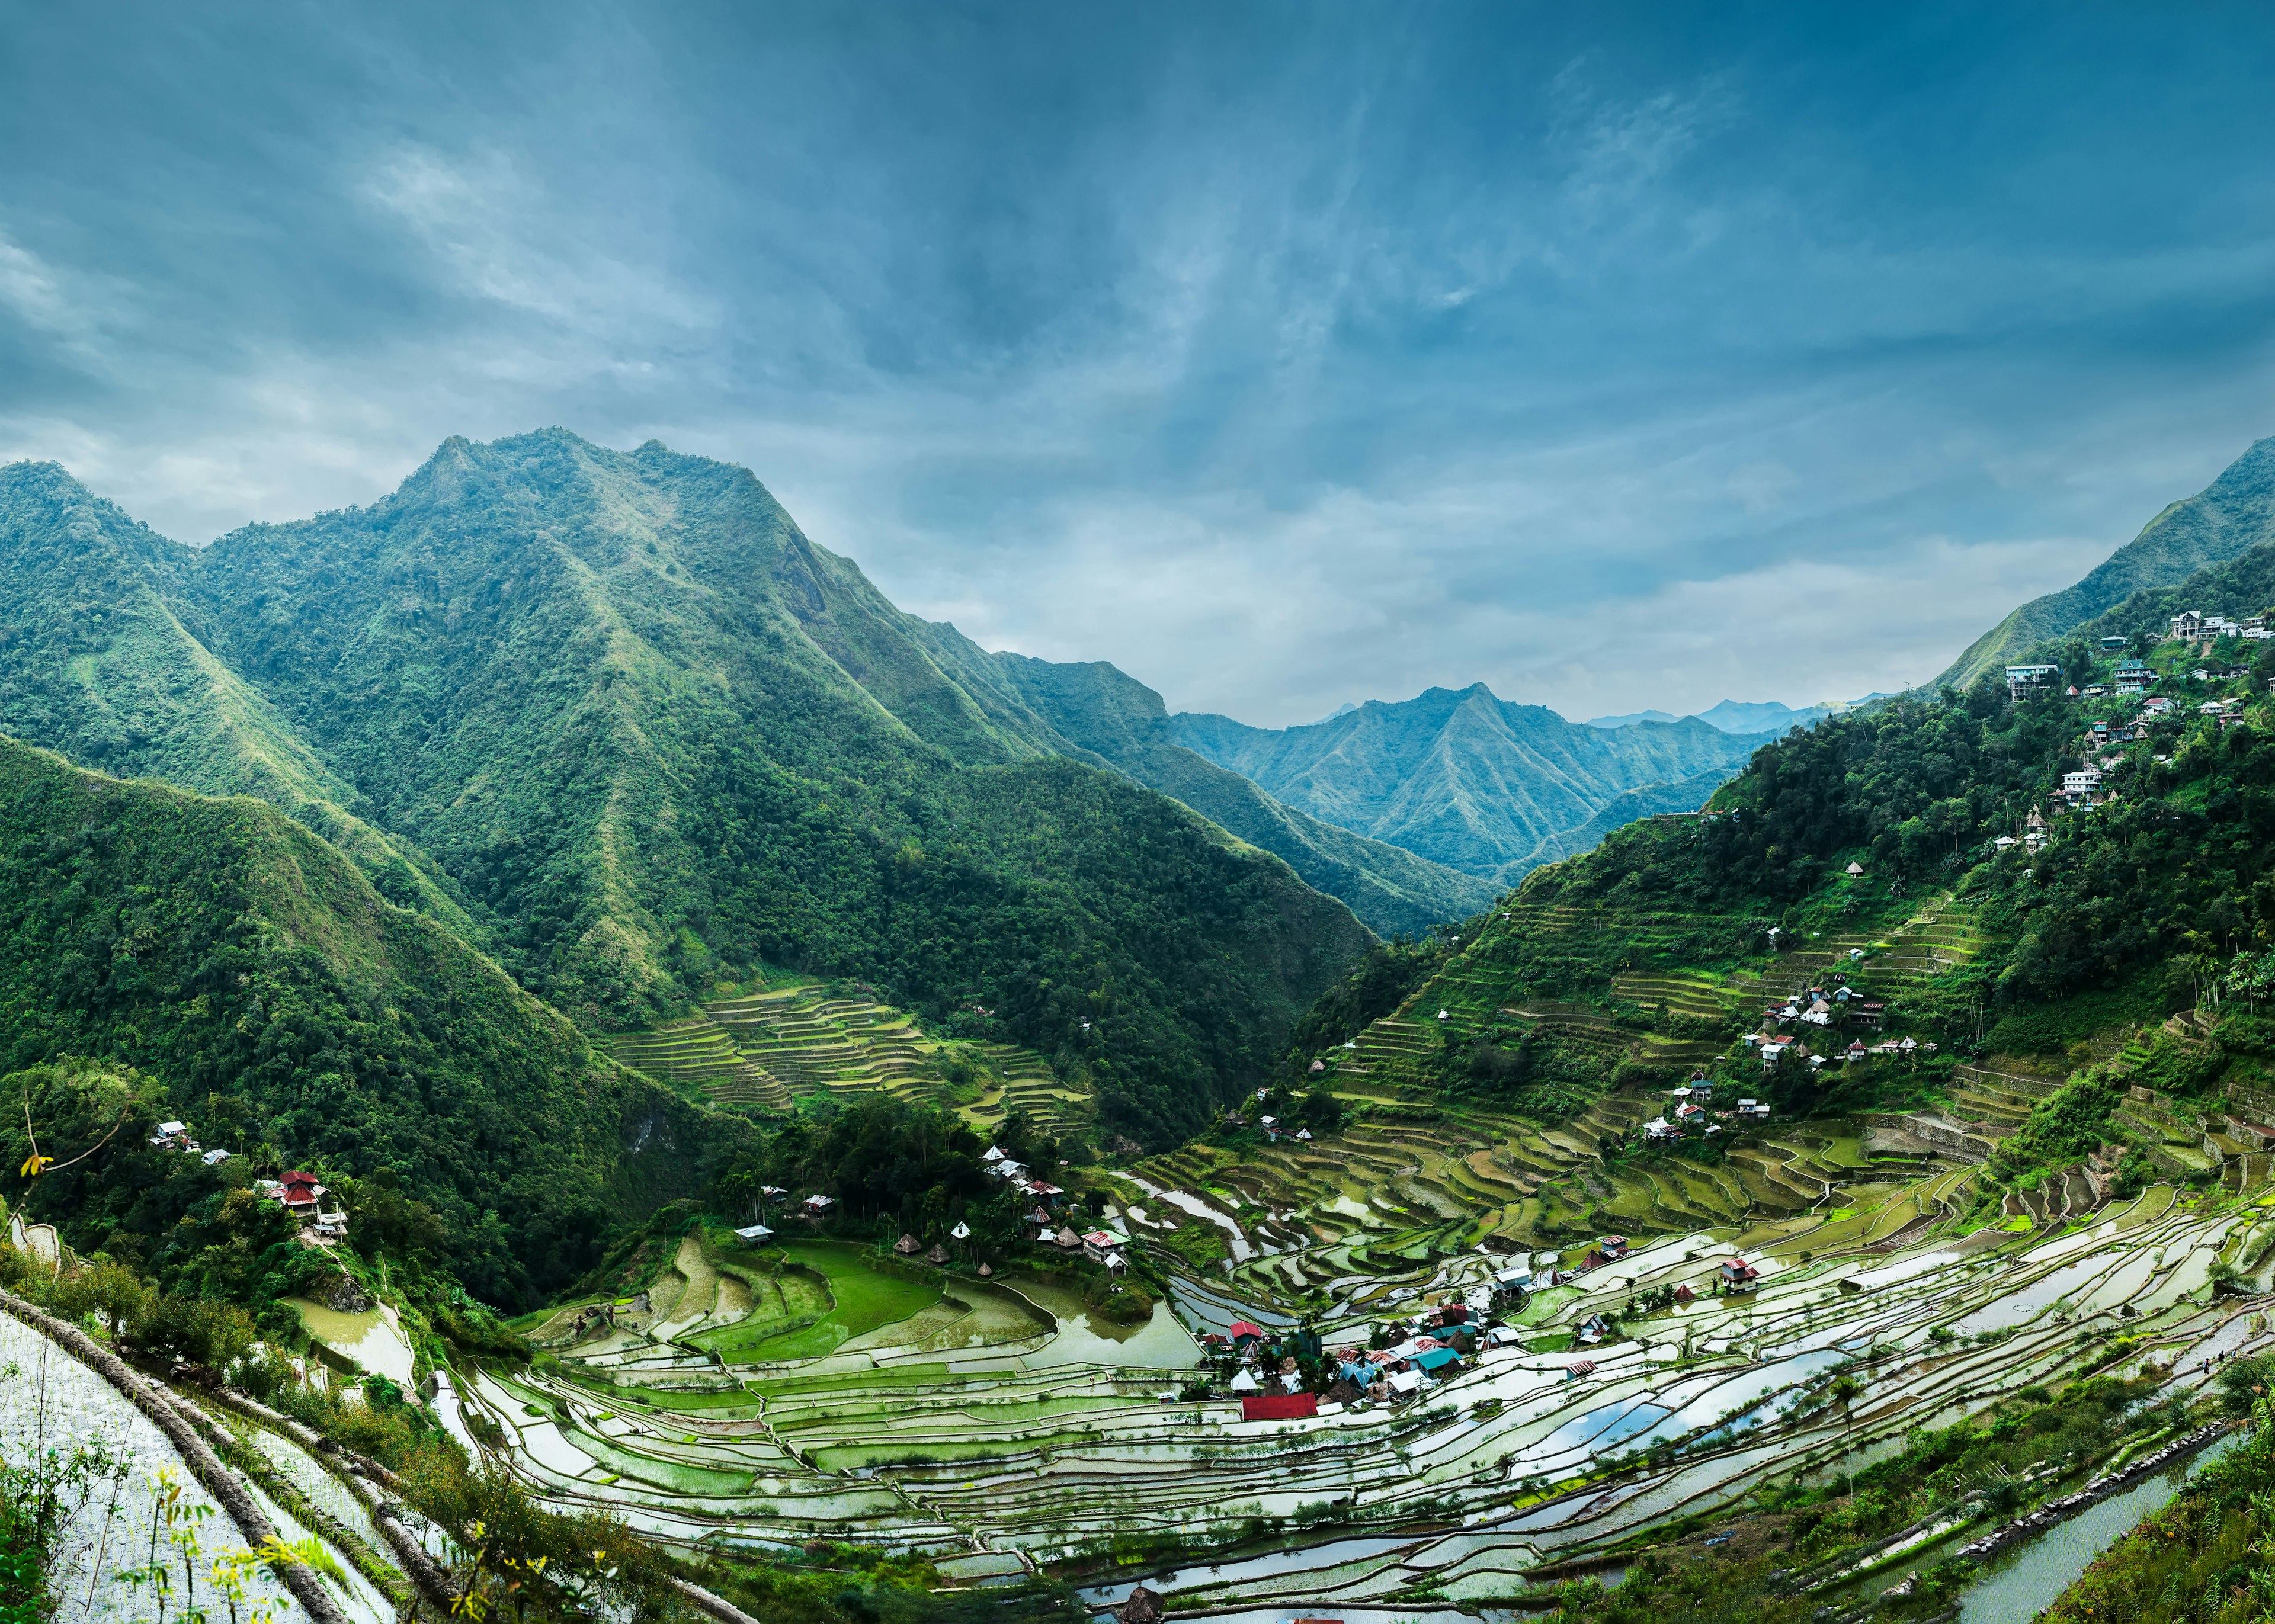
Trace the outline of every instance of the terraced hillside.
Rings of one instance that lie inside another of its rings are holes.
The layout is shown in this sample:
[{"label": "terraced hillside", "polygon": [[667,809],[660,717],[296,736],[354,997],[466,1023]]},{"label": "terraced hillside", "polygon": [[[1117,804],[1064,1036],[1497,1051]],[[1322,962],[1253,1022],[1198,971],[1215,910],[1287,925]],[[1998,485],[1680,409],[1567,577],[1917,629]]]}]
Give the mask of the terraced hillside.
[{"label": "terraced hillside", "polygon": [[[1896,912],[1877,930],[1829,931],[1775,952],[1767,922],[1708,915],[1506,904],[1474,941],[1400,1008],[1317,1059],[1313,1078],[1346,1107],[1348,1125],[1309,1143],[1227,1131],[1104,1177],[1120,1196],[1122,1223],[1164,1265],[1292,1309],[1368,1300],[1385,1268],[1487,1245],[1502,1251],[1554,1250],[1575,1261],[1596,1235],[1677,1233],[1792,1218],[1875,1202],[1902,1181],[1940,1172],[1953,1181],[1937,1200],[1974,1199],[1976,1167],[2061,1080],[2021,1061],[1920,1069],[1916,1054],[1844,1062],[1822,1075],[1905,1099],[1903,1108],[1720,1121],[1712,1157],[1678,1156],[1644,1148],[1638,1127],[1676,1104],[1667,1091],[1697,1071],[1715,1079],[1720,1107],[1768,1088],[1760,1066],[1736,1039],[1772,1005],[1837,971],[1888,1009],[1891,1032],[1905,1029],[1907,1008],[1931,1004],[1984,947],[1969,910],[1939,894]],[[1552,1083],[1498,1091],[1469,1088],[1457,1059],[1472,1042],[1523,1040],[1555,1058]],[[1593,1001],[1535,991],[1539,967],[1567,956],[1602,970]],[[1815,1047],[1840,1054],[1855,1033],[1802,1028]]]},{"label": "terraced hillside", "polygon": [[[725,1368],[640,1332],[563,1347],[557,1365],[473,1374],[465,1398],[500,1430],[502,1459],[553,1503],[616,1510],[666,1541],[710,1552],[794,1547],[817,1537],[932,1554],[949,1578],[974,1582],[1043,1568],[1073,1579],[1103,1606],[1142,1577],[1177,1605],[1481,1605],[1546,1598],[1564,1575],[1673,1519],[1739,1515],[1757,1486],[1831,1484],[1931,1429],[2019,1403],[2093,1371],[2138,1382],[2140,1427],[2115,1441],[2119,1461],[2196,1431],[2185,1407],[2207,1388],[2206,1360],[2275,1345],[2257,1303],[2218,1294],[2213,1265],[2262,1269],[2275,1241],[2268,1202],[2185,1196],[2160,1185],[2131,1202],[1961,1233],[1969,1170],[1954,1169],[1843,1206],[1764,1223],[1671,1235],[1532,1300],[1514,1317],[1515,1341],[1461,1361],[1406,1401],[1324,1404],[1308,1419],[1248,1420],[1239,1404],[1189,1392],[1197,1351],[1161,1304],[1153,1324],[1117,1342],[1038,1287],[992,1285],[933,1270],[942,1301],[822,1356]],[[1406,1261],[1318,1320],[1329,1348],[1361,1344],[1387,1311],[1478,1287],[1493,1261],[1470,1253]],[[1993,1524],[1988,1501],[1963,1498],[1918,1540],[1838,1545],[1793,1579],[1827,1599],[1878,1563],[1924,1567]],[[651,1307],[675,1325],[725,1296],[699,1269]],[[2109,1466],[2107,1453],[2056,1460],[2028,1478],[2032,1494],[2060,1492]],[[943,1339],[990,1291],[1023,1296],[1031,1317]],[[1753,1289],[1719,1293],[1715,1268],[1735,1252],[1760,1272]],[[1452,1137],[1384,1136],[1385,1154],[1447,1154]],[[1596,1313],[1620,1321],[1612,1339],[1568,1352],[1575,1328]]]},{"label": "terraced hillside", "polygon": [[839,986],[803,982],[709,1004],[695,1017],[609,1040],[615,1058],[653,1076],[697,1087],[715,1100],[775,1113],[839,1094],[877,1091],[952,1107],[982,1128],[1022,1109],[1054,1135],[1084,1135],[1093,1122],[1093,1097],[1086,1088],[1061,1078],[1040,1055],[1009,1044],[933,1038],[907,1014]]}]

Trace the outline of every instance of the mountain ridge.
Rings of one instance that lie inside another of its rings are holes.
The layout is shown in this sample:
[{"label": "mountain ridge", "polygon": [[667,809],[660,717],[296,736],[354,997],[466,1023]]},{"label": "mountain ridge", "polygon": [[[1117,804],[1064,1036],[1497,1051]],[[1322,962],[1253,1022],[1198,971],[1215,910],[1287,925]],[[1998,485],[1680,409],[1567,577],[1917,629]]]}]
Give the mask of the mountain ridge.
[{"label": "mountain ridge", "polygon": [[1328,721],[1283,729],[1254,729],[1221,716],[1183,713],[1170,719],[1173,736],[1204,758],[1243,774],[1298,811],[1505,887],[1528,872],[1543,844],[1588,824],[1609,804],[1629,792],[1738,770],[1762,738],[1728,735],[1695,718],[1612,730],[1568,721],[1546,707],[1502,701],[1482,682],[1459,691],[1432,687],[1408,702],[1372,701]]},{"label": "mountain ridge", "polygon": [[2202,491],[2168,504],[2134,537],[2073,585],[2020,605],[1966,649],[1929,687],[1966,688],[1978,676],[2025,657],[2038,645],[2066,634],[2140,592],[2176,585],[2198,570],[2239,555],[2261,542],[2275,539],[2275,435],[2256,441]]},{"label": "mountain ridge", "polygon": [[[327,832],[371,830],[382,880],[398,856],[427,910],[495,951],[516,979],[594,1031],[653,1023],[758,964],[871,977],[927,1017],[1001,1030],[1092,1078],[1113,1122],[1152,1138],[1177,1134],[1267,1061],[1286,1029],[1368,942],[1359,921],[1281,861],[1116,771],[1069,755],[977,649],[895,609],[851,563],[812,544],[749,471],[648,445],[612,452],[557,428],[487,443],[449,439],[393,493],[366,507],[243,528],[194,551],[105,511],[57,469],[10,468],[8,642],[26,680],[0,696],[0,719],[46,746],[208,789],[259,793]],[[211,673],[221,688],[147,678],[175,667]],[[201,742],[190,764],[158,746],[178,733]]]}]

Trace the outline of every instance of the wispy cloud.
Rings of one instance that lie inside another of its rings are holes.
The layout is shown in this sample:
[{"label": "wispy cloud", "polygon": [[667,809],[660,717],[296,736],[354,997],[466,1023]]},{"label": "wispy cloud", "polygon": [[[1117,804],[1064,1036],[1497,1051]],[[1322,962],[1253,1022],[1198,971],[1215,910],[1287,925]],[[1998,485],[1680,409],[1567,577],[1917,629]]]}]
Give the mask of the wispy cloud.
[{"label": "wispy cloud", "polygon": [[2019,599],[2063,584],[2275,423],[2275,155],[2257,136],[2275,22],[1959,19],[1939,30],[1800,7],[1695,25],[1676,15],[1332,7],[1323,12],[867,10],[457,11],[413,4],[343,27],[313,11],[280,16],[254,40],[162,7],[95,42],[65,12],[31,19],[42,72],[0,122],[0,455],[56,456],[150,521],[187,537],[379,495],[450,433],[488,436],[556,422],[618,445],[649,437],[751,465],[822,542],[856,557],[896,600],[1001,647],[1119,662],[1183,706],[1287,722],[1357,699],[1477,681],[1579,713],[1853,693],[1930,674]]}]

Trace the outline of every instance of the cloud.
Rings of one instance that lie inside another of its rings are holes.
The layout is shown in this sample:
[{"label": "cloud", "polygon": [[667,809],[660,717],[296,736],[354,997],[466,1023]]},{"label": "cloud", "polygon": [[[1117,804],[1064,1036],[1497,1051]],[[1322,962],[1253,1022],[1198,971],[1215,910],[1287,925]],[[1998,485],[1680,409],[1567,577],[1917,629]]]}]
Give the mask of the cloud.
[{"label": "cloud", "polygon": [[[557,422],[618,446],[649,438],[751,465],[821,543],[855,557],[897,601],[1001,647],[1118,662],[1182,706],[1284,723],[1357,700],[1478,681],[1576,713],[1852,694],[1929,675],[2021,599],[2063,585],[2275,424],[2275,154],[2259,140],[2259,87],[2224,67],[2275,38],[2275,25],[2052,22],[2029,41],[1973,16],[1931,38],[1872,19],[1833,35],[1803,7],[1729,19],[1356,9],[1268,19],[1217,7],[1153,12],[463,11],[414,4],[344,26],[313,11],[275,19],[253,39],[172,8],[95,42],[87,22],[51,14],[0,146],[11,188],[0,246],[0,454],[56,457],[157,526],[185,537],[377,497],[451,433],[488,437]],[[2171,78],[2138,70],[2151,36]]]}]

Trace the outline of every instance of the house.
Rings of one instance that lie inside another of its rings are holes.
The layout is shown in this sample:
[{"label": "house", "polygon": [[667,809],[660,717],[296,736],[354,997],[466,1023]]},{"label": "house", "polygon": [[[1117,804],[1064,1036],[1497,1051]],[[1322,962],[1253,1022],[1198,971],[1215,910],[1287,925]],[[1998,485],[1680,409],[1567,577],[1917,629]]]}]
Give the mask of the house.
[{"label": "house", "polygon": [[984,1163],[994,1164],[1005,1159],[1006,1153],[1000,1148],[991,1144],[981,1159]]},{"label": "house", "polygon": [[223,1147],[203,1152],[200,1158],[203,1164],[208,1167],[215,1167],[230,1159],[232,1153]]},{"label": "house", "polygon": [[1626,1258],[1631,1250],[1625,1235],[1612,1235],[1600,1237],[1599,1244],[1609,1259],[1616,1261]]},{"label": "house", "polygon": [[833,1198],[825,1194],[817,1193],[805,1198],[800,1205],[802,1214],[810,1219],[818,1219],[826,1214],[835,1204]]},{"label": "house", "polygon": [[1581,1322],[1576,1329],[1577,1339],[1582,1344],[1591,1345],[1602,1341],[1610,1330],[1609,1323],[1600,1315],[1591,1315]]},{"label": "house", "polygon": [[2067,797],[2088,795],[2100,788],[2102,774],[2096,768],[2083,768],[2065,773],[2060,793]]},{"label": "house", "polygon": [[1260,1393],[1262,1386],[1252,1371],[1243,1369],[1236,1374],[1230,1385],[1230,1391],[1237,1395]]},{"label": "house", "polygon": [[1025,1192],[1039,1198],[1048,1199],[1058,1197],[1065,1193],[1061,1188],[1044,1181],[1037,1180],[1029,1184]]},{"label": "house", "polygon": [[1310,1142],[1313,1137],[1311,1131],[1307,1129],[1298,1129],[1295,1137],[1299,1142]]},{"label": "house", "polygon": [[1596,1366],[1592,1361],[1583,1359],[1576,1362],[1568,1367],[1568,1379],[1582,1379],[1595,1373]]},{"label": "house", "polygon": [[1661,1139],[1674,1135],[1676,1131],[1662,1116],[1651,1119],[1642,1125],[1647,1139]]},{"label": "house", "polygon": [[278,1198],[288,1210],[304,1220],[312,1219],[317,1212],[321,1197],[328,1191],[309,1173],[287,1171],[281,1176]]},{"label": "house", "polygon": [[2028,850],[2034,852],[2043,849],[2048,838],[2048,824],[2041,812],[2034,806],[2026,820],[2024,842]]},{"label": "house", "polygon": [[1852,860],[1845,871],[1849,877],[1862,877],[1865,872],[1859,863]]},{"label": "house", "polygon": [[943,1266],[949,1262],[949,1255],[941,1245],[935,1243],[926,1254],[926,1261],[935,1266]]},{"label": "house", "polygon": [[1459,1356],[1453,1348],[1440,1347],[1417,1354],[1413,1363],[1422,1371],[1434,1372],[1457,1362]]},{"label": "house", "polygon": [[1848,1059],[1851,1061],[1865,1058],[1868,1052],[1865,1046],[1860,1039],[1851,1041],[1845,1053]]},{"label": "house", "polygon": [[773,1229],[762,1224],[753,1224],[737,1228],[734,1232],[737,1238],[748,1243],[757,1243],[772,1237],[775,1233]]},{"label": "house", "polygon": [[1306,1393],[1287,1393],[1280,1394],[1258,1394],[1243,1397],[1243,1421],[1312,1418],[1318,1412],[1318,1396]]},{"label": "house", "polygon": [[1735,1290],[1747,1288],[1758,1280],[1758,1271],[1737,1257],[1723,1261],[1719,1269],[1719,1277],[1726,1288]]},{"label": "house", "polygon": [[1678,1303],[1688,1303],[1696,1300],[1696,1295],[1688,1285],[1678,1285],[1674,1294],[1674,1301]]},{"label": "house", "polygon": [[911,1234],[905,1233],[895,1243],[894,1250],[903,1257],[914,1255],[922,1250],[921,1243]]},{"label": "house", "polygon": [[2100,638],[2100,646],[2103,652],[2106,653],[2121,653],[2126,646],[2127,638],[2120,635],[2112,635]]},{"label": "house", "polygon": [[1062,1227],[1053,1239],[1055,1245],[1067,1251],[1075,1251],[1082,1247],[1081,1238],[1069,1227]]},{"label": "house", "polygon": [[1226,1333],[1236,1345],[1261,1341],[1263,1333],[1261,1328],[1253,1323],[1243,1320],[1236,1320],[1229,1325]]},{"label": "house", "polygon": [[1122,1262],[1117,1250],[1129,1244],[1126,1238],[1109,1232],[1098,1230],[1085,1233],[1080,1237],[1085,1255],[1090,1261],[1119,1267]]},{"label": "house", "polygon": [[2170,623],[2169,638],[2178,640],[2189,640],[2201,637],[2204,629],[2204,616],[2200,613],[2190,609],[2171,617]]},{"label": "house", "polygon": [[2019,698],[2025,693],[2052,684],[2060,676],[2060,666],[2046,664],[2022,664],[2005,667],[2005,674],[2012,697]]},{"label": "house", "polygon": [[949,1232],[950,1237],[960,1242],[969,1238],[971,1232],[967,1223],[959,1220]]},{"label": "house", "polygon": [[1877,1030],[1881,1026],[1885,1015],[1885,1004],[1879,1001],[1865,1000],[1850,1003],[1847,1017],[1849,1025]]}]

